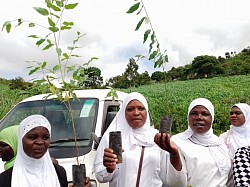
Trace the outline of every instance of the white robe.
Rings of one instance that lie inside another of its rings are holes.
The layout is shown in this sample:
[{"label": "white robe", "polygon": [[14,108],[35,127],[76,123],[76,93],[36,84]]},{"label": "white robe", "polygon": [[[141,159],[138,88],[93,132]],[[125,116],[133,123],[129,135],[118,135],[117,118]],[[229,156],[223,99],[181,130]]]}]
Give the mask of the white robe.
[{"label": "white robe", "polygon": [[[204,146],[192,143],[189,139],[182,139],[179,135],[175,135],[170,139],[176,143],[179,149],[181,154],[182,164],[182,169],[186,174],[186,180],[187,181],[183,180],[182,186],[207,187],[225,187],[227,182],[230,164],[226,170],[222,175],[217,166],[217,164],[209,148]],[[173,177],[177,177],[175,176],[180,174],[173,171],[168,173]],[[230,163],[229,155],[225,155],[225,160]],[[222,143],[222,149],[226,151],[226,146]]]},{"label": "white robe", "polygon": [[[145,98],[141,94],[137,93],[130,93],[128,97],[125,100],[121,108],[107,130],[104,134],[98,148],[93,170],[98,181],[101,182],[109,182],[109,187],[135,187],[141,152],[141,147],[145,145],[145,149],[142,167],[140,183],[140,187],[160,187],[164,186],[167,187],[166,181],[168,180],[167,170],[167,166],[169,162],[169,154],[161,149],[155,144],[154,140],[154,136],[158,131],[150,126],[149,115],[147,111],[147,116],[146,123],[142,127],[137,129],[133,129],[127,122],[125,118],[125,109],[129,102],[136,99],[142,103],[148,112],[148,106]],[[123,161],[122,163],[116,165],[116,169],[112,173],[108,173],[103,163],[103,157],[104,149],[109,146],[109,131],[121,131],[122,137],[122,145],[124,152],[122,153]]]}]

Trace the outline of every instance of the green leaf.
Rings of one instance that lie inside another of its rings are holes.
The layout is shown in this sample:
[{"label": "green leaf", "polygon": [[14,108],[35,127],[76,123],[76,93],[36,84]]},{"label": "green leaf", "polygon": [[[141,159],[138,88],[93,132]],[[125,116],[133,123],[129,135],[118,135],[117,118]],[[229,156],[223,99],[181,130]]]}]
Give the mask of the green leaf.
[{"label": "green leaf", "polygon": [[50,30],[55,33],[56,32],[60,31],[59,30],[59,28],[57,27],[52,26],[54,27],[49,27],[49,31]]},{"label": "green leaf", "polygon": [[145,30],[143,43],[145,43],[146,42],[151,31],[151,29],[148,29],[146,32]]},{"label": "green leaf", "polygon": [[98,60],[100,58],[96,57],[92,57],[88,62],[88,64],[94,60]]},{"label": "green leaf", "polygon": [[150,54],[153,47],[154,42],[155,44],[155,36],[154,31],[151,35],[151,42],[149,46],[149,52]]},{"label": "green leaf", "polygon": [[69,50],[73,50],[75,48],[71,46],[68,46],[67,49]]},{"label": "green leaf", "polygon": [[42,70],[43,69],[46,67],[47,63],[45,60],[41,66]]},{"label": "green leaf", "polygon": [[63,24],[63,25],[68,26],[73,26],[74,24],[74,22],[68,22],[64,21]]},{"label": "green leaf", "polygon": [[44,16],[48,16],[49,14],[48,10],[44,8],[38,7],[34,7],[35,10],[39,13]]},{"label": "green leaf", "polygon": [[73,27],[64,26],[63,27],[62,25],[61,30],[69,30]]},{"label": "green leaf", "polygon": [[69,57],[67,53],[63,53],[63,55],[67,60]]},{"label": "green leaf", "polygon": [[48,17],[48,22],[50,26],[54,27],[56,25],[51,18]]},{"label": "green leaf", "polygon": [[18,25],[16,26],[20,26],[23,22],[22,18],[19,18],[18,21]]},{"label": "green leaf", "polygon": [[36,44],[38,46],[40,46],[45,40],[46,39],[41,39],[37,41]]},{"label": "green leaf", "polygon": [[7,33],[9,33],[11,29],[12,26],[10,22],[7,26],[6,24],[6,29]]},{"label": "green leaf", "polygon": [[129,9],[126,13],[129,13],[127,14],[132,13],[138,9],[140,5],[140,2],[139,2],[135,4],[131,7]]},{"label": "green leaf", "polygon": [[35,27],[35,23],[29,23],[29,27]]},{"label": "green leaf", "polygon": [[62,52],[61,48],[56,48],[56,53],[57,51],[58,56],[61,56]]},{"label": "green leaf", "polygon": [[137,11],[136,15],[139,15],[143,9],[143,5],[138,12]]},{"label": "green leaf", "polygon": [[63,1],[56,1],[57,6],[62,7],[64,6]]},{"label": "green leaf", "polygon": [[30,70],[29,75],[33,74],[34,73],[40,69],[39,67],[35,67],[34,69]]},{"label": "green leaf", "polygon": [[30,35],[27,37],[34,38],[40,38],[38,36],[34,35]]},{"label": "green leaf", "polygon": [[61,68],[59,67],[61,66],[57,65],[53,67],[53,72],[55,72],[59,70]]},{"label": "green leaf", "polygon": [[51,8],[55,11],[60,11],[62,10],[58,7],[54,5],[48,1],[47,2],[47,7],[50,8]]},{"label": "green leaf", "polygon": [[51,16],[53,16],[57,18],[58,19],[61,17],[51,12],[51,14],[50,12]]},{"label": "green leaf", "polygon": [[146,17],[143,17],[138,23],[136,27],[135,31],[139,29],[141,26]]},{"label": "green leaf", "polygon": [[45,46],[42,50],[46,50],[52,47],[53,46],[55,45],[53,44],[49,44]]},{"label": "green leaf", "polygon": [[164,57],[165,62],[168,62],[168,56],[167,53]]},{"label": "green leaf", "polygon": [[3,32],[4,28],[6,28],[6,31],[9,33],[7,29],[6,26],[7,28],[7,25],[11,24],[10,21],[6,21],[3,25],[2,30]]},{"label": "green leaf", "polygon": [[152,51],[154,52],[150,54],[149,59],[150,60],[154,59],[158,53],[158,51]]},{"label": "green leaf", "polygon": [[161,67],[164,63],[163,58],[161,55],[160,58],[156,60],[156,62],[154,64],[154,68]]},{"label": "green leaf", "polygon": [[78,4],[79,3],[75,3],[73,4],[69,4],[65,5],[65,9],[69,10],[70,9],[74,9]]}]

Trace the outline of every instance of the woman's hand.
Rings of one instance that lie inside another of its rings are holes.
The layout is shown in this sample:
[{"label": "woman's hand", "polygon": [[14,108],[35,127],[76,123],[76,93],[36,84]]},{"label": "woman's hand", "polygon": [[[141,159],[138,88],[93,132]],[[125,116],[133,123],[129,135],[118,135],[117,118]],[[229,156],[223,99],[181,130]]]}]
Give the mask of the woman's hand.
[{"label": "woman's hand", "polygon": [[170,161],[172,165],[173,165],[176,170],[180,171],[182,169],[182,165],[179,153],[178,148],[175,144],[175,143],[170,140],[170,135],[167,133],[157,133],[154,138],[155,143],[162,149],[168,151],[170,155]]},{"label": "woman's hand", "polygon": [[91,187],[90,179],[91,178],[87,177],[86,176],[85,185],[84,187]]},{"label": "woman's hand", "polygon": [[178,154],[178,149],[176,145],[170,140],[170,135],[167,133],[157,133],[154,138],[155,143],[162,149],[167,151],[171,154],[176,155],[174,154]]},{"label": "woman's hand", "polygon": [[103,164],[106,168],[107,172],[111,173],[115,170],[116,166],[116,165],[118,161],[116,154],[114,154],[112,149],[106,148],[104,149]]}]

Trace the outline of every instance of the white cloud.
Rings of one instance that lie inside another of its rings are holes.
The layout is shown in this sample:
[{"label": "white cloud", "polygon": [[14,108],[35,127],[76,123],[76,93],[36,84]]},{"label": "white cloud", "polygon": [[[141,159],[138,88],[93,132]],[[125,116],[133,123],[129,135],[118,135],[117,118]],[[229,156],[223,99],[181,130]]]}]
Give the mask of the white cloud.
[{"label": "white cloud", "polygon": [[[169,62],[166,69],[181,66],[192,62],[193,58],[199,55],[206,55],[224,56],[225,52],[230,51],[240,52],[244,48],[250,45],[250,39],[249,35],[250,27],[249,0],[147,0],[143,0],[161,46],[162,51],[166,50],[169,57]],[[146,28],[144,25],[139,31],[134,31],[135,28],[142,15],[126,14],[126,11],[137,1],[129,0],[107,0],[103,1],[97,0],[80,0],[77,8],[65,16],[66,19],[72,20],[75,24],[75,28],[72,34],[63,35],[62,42],[68,44],[72,41],[76,31],[87,34],[81,41],[85,45],[80,51],[83,58],[79,63],[85,62],[90,58],[94,56],[100,59],[90,65],[95,65],[101,69],[104,80],[117,75],[121,75],[125,70],[130,58],[139,53],[147,54],[148,50],[148,43],[143,45],[143,34]],[[9,79],[20,76],[28,80],[30,79],[25,61],[30,60],[47,61],[53,64],[55,60],[54,54],[49,52],[41,53],[40,49],[35,46],[34,41],[27,38],[27,34],[35,34],[38,30],[31,30],[24,26],[14,30],[9,34],[2,32],[0,34],[0,71],[1,77]],[[0,10],[0,25],[2,26],[5,21],[12,20],[21,17],[27,20],[32,20],[35,22],[46,22],[31,7],[42,6],[44,1],[27,0],[23,1],[17,0],[2,0]],[[140,72],[148,71],[150,74],[158,69],[153,69],[153,63],[144,60],[139,62]]]}]

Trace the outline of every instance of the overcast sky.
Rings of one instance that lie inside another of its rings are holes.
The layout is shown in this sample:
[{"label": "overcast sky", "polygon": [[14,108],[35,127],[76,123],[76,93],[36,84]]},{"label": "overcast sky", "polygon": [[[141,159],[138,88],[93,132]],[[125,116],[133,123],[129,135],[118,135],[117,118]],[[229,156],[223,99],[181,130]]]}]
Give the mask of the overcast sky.
[{"label": "overcast sky", "polygon": [[[237,54],[243,49],[250,46],[250,0],[144,0],[144,2],[161,47],[162,51],[166,50],[169,57],[169,62],[167,66],[167,70],[176,67],[191,63],[194,57],[201,55],[205,55],[224,56],[225,52],[236,51]],[[134,31],[135,28],[142,15],[126,14],[126,11],[137,1],[131,0],[87,0],[75,1],[69,0],[70,3],[79,2],[79,5],[68,15],[70,20],[75,23],[73,34],[78,31],[87,35],[80,41],[84,46],[80,52],[85,62],[92,57],[97,57],[100,59],[90,65],[101,69],[104,80],[114,76],[121,75],[125,70],[130,58],[137,54],[142,54],[146,55],[148,50],[148,44],[143,44],[143,34],[147,27],[143,27],[138,31]],[[36,47],[33,40],[27,38],[28,34],[36,34],[40,32],[36,30],[31,31],[25,25],[14,30],[8,34],[2,31],[0,34],[0,77],[10,79],[17,77],[22,77],[26,80],[29,80],[27,67],[31,65],[24,61],[42,61],[46,60],[50,63],[54,63],[54,53],[43,53],[40,48]],[[37,14],[32,7],[38,7],[43,5],[44,0],[1,0],[0,13],[0,27],[6,22],[20,17],[24,19],[38,23],[42,22],[41,16]],[[139,72],[149,71],[150,76],[152,72],[157,71],[153,67],[153,62],[143,61],[139,61]],[[73,37],[67,34],[62,40],[64,42],[71,42]]]}]

